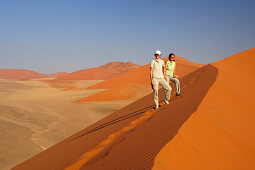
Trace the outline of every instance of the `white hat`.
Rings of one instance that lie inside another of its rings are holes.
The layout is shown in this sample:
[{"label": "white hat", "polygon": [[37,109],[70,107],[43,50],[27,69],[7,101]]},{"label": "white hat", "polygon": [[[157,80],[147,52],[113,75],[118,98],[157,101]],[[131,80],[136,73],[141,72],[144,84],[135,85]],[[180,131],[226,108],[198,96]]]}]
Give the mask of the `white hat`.
[{"label": "white hat", "polygon": [[159,50],[155,51],[154,55],[155,54],[161,55],[161,53]]}]

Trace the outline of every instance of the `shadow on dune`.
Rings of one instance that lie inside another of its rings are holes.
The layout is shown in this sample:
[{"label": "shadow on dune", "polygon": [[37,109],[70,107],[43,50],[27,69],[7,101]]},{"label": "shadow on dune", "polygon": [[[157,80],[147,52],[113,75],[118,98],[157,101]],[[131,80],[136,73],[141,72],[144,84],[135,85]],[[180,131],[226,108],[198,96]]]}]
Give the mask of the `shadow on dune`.
[{"label": "shadow on dune", "polygon": [[149,109],[153,108],[153,105],[146,107],[138,110],[134,112],[130,113],[127,114],[118,118],[114,119],[110,121],[100,125],[88,131],[87,132],[72,139],[70,140],[73,140],[86,135],[94,132],[101,129],[114,124],[119,122],[133,117],[141,114],[145,112]]},{"label": "shadow on dune", "polygon": [[[139,125],[119,138],[101,152],[91,159],[90,161],[83,165],[81,169],[94,169],[92,170],[101,169],[151,169],[155,158],[160,149],[170,141],[176,135],[183,124],[197,109],[211,86],[212,86],[216,79],[218,72],[217,68],[211,65],[207,65],[199,69],[180,79],[183,96],[179,97],[172,96],[170,104],[160,107],[153,116],[145,122]],[[14,168],[15,169],[63,169],[78,160],[82,154],[89,151],[107,137],[121,128],[129,125],[129,123],[138,118],[146,111],[154,106],[153,95],[152,93],[121,109],[83,130],[26,161]],[[164,90],[160,89],[160,99],[163,99],[164,94]],[[172,83],[173,90],[172,95],[175,91],[173,84]]]},{"label": "shadow on dune", "polygon": [[[114,144],[106,151],[83,166],[83,169],[100,169],[104,166],[104,169],[151,169],[155,158],[160,149],[170,141],[176,135],[183,124],[197,109],[210,87],[212,86],[216,79],[218,72],[217,68],[211,65],[208,65],[182,78],[181,80],[183,96],[179,97],[172,96],[171,102],[169,105],[161,107],[153,117],[153,118],[144,123],[131,132],[122,137],[121,141]],[[145,102],[153,99],[152,94],[142,99]],[[160,98],[163,99],[164,93],[163,88],[160,91]]]}]

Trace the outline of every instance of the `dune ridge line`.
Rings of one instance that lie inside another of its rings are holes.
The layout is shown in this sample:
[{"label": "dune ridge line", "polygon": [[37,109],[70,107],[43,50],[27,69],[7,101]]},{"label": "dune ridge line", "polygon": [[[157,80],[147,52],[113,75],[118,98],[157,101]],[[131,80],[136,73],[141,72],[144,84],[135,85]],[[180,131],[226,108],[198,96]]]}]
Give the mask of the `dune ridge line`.
[{"label": "dune ridge line", "polygon": [[[129,125],[124,127],[117,131],[111,134],[105,139],[102,141],[95,147],[90,151],[83,153],[79,160],[65,168],[65,170],[68,170],[79,169],[90,160],[99,153],[105,149],[118,138],[125,133],[132,130],[133,129],[140,124],[152,117],[156,112],[152,108],[142,113],[144,114],[143,116],[138,118],[131,122],[130,123]],[[163,103],[161,102],[160,104],[162,105]]]},{"label": "dune ridge line", "polygon": [[[90,151],[86,152],[80,156],[79,160],[75,162],[64,169],[67,170],[80,169],[80,168],[94,157],[96,156],[105,149],[117,139],[127,132],[131,131],[133,129],[140,124],[152,117],[158,110],[155,110],[151,108],[150,109],[141,113],[137,113],[139,114],[143,114],[143,116],[138,118],[131,122],[130,123],[129,125],[124,127],[117,131],[111,134],[92,149]],[[125,118],[123,115],[122,117],[104,124],[94,129],[92,129],[86,133],[84,135],[85,135],[108,125],[109,124],[114,122],[117,121],[123,117]],[[188,86],[194,82],[199,76],[199,75],[203,73],[199,72],[197,73],[196,73],[194,77],[186,84],[182,87],[184,88]],[[160,106],[164,105],[162,101],[160,102]],[[77,139],[78,137],[82,137],[83,135],[81,135],[73,139]]]}]

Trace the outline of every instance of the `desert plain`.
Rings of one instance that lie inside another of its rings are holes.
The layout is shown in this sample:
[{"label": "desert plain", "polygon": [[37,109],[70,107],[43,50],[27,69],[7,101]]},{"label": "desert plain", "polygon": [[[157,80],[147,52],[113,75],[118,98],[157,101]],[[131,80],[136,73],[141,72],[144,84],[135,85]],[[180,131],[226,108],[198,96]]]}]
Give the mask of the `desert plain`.
[{"label": "desert plain", "polygon": [[[103,80],[83,80],[67,81],[59,83],[48,83],[48,79],[29,80],[25,81],[11,80],[0,79],[0,127],[0,169],[9,169],[55,144],[68,137],[74,133],[92,124],[113,112],[130,103],[130,101],[118,101],[90,103],[76,103],[75,101],[79,99],[104,90],[96,90],[86,89],[86,88],[102,81]],[[68,90],[72,88],[77,90]]]}]

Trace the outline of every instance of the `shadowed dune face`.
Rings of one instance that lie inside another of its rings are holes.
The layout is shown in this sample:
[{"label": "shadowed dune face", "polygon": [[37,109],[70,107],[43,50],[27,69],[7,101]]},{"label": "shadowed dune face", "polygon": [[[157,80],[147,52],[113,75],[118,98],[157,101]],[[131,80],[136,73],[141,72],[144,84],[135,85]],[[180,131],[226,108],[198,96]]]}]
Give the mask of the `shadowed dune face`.
[{"label": "shadowed dune face", "polygon": [[189,120],[184,124],[177,135],[170,141],[163,148],[157,156],[153,170],[154,169],[206,169],[255,169],[255,113],[254,105],[255,87],[254,89],[255,77],[254,75],[255,71],[255,48],[242,52],[215,63],[211,64],[217,68],[219,73],[214,84],[210,89],[200,105]]},{"label": "shadowed dune face", "polygon": [[[152,167],[155,156],[164,145],[175,136],[182,125],[197,108],[209,89],[213,84],[217,75],[217,69],[211,65],[208,65],[180,79],[183,86],[182,90],[185,95],[181,97],[172,96],[171,102],[168,106],[164,105],[157,110],[154,115],[141,124],[132,128],[132,130],[118,136],[112,141],[108,141],[108,144],[103,146],[103,150],[99,153],[90,156],[87,162],[81,165],[81,169],[105,169],[148,169]],[[106,139],[117,131],[122,128],[128,128],[133,124],[132,122],[144,116],[153,106],[153,93],[125,107],[76,134],[58,144],[15,167],[14,169],[62,169],[82,159],[81,155],[88,152],[93,151],[98,144]],[[163,88],[160,91],[160,98],[163,99]]]}]

